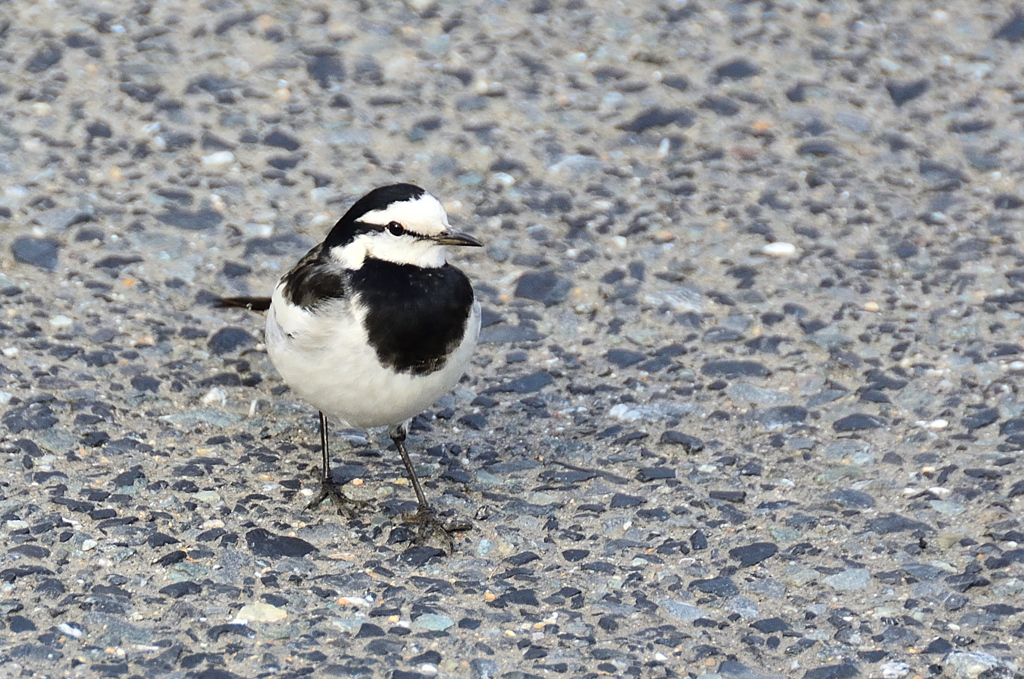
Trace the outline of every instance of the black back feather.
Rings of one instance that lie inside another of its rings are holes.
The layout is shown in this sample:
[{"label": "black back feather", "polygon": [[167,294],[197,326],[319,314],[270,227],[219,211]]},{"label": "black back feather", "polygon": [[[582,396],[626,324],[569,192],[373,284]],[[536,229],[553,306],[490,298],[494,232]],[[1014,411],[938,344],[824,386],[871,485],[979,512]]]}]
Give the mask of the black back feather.
[{"label": "black back feather", "polygon": [[347,296],[346,273],[337,263],[330,260],[330,256],[324,245],[320,244],[311,249],[284,277],[283,295],[293,304],[308,310],[313,309],[325,300],[343,298]]}]

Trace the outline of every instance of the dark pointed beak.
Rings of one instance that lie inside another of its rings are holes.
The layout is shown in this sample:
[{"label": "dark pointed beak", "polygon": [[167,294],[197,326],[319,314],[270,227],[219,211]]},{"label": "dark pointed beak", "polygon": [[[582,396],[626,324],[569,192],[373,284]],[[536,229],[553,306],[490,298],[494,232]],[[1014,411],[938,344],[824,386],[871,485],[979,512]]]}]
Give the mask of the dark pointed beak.
[{"label": "dark pointed beak", "polygon": [[451,230],[447,230],[431,238],[436,242],[444,245],[481,247],[484,244],[470,235]]}]

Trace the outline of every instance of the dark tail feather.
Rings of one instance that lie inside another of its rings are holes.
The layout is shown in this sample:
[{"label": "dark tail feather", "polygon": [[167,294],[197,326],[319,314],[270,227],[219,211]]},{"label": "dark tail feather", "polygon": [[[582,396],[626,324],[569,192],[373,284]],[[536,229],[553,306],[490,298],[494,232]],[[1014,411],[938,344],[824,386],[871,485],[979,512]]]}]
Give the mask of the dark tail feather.
[{"label": "dark tail feather", "polygon": [[243,308],[254,311],[265,311],[269,309],[271,303],[271,299],[267,297],[225,297],[216,299],[215,306],[221,308]]}]

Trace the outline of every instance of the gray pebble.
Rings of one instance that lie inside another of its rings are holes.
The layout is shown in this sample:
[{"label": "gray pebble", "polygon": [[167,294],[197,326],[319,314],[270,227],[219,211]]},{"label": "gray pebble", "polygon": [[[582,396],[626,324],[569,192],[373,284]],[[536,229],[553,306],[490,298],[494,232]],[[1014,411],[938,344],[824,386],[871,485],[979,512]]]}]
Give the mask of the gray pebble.
[{"label": "gray pebble", "polygon": [[541,302],[548,306],[560,303],[566,298],[571,287],[571,282],[550,271],[548,272],[529,272],[522,275],[518,280],[515,291],[515,297],[529,299]]},{"label": "gray pebble", "polygon": [[851,568],[827,577],[822,581],[837,590],[843,591],[860,590],[866,588],[870,581],[871,574],[866,568]]},{"label": "gray pebble", "polygon": [[52,238],[21,237],[14,240],[11,247],[12,253],[16,261],[34,266],[47,271],[55,271],[58,263],[58,253],[61,246],[60,242]]},{"label": "gray pebble", "polygon": [[673,617],[688,623],[702,617],[707,617],[707,613],[699,607],[673,600],[664,599],[657,602],[664,612]]}]

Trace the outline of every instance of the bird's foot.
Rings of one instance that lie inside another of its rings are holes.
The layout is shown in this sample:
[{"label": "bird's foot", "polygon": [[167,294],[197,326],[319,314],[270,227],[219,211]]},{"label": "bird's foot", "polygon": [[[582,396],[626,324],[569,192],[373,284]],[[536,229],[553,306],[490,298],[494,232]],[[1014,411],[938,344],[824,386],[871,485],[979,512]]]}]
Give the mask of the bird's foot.
[{"label": "bird's foot", "polygon": [[313,510],[320,506],[325,500],[330,499],[332,503],[339,512],[351,515],[358,509],[368,506],[367,502],[357,500],[350,498],[343,493],[340,485],[331,479],[321,479],[321,485],[319,493],[306,506],[306,510]]},{"label": "bird's foot", "polygon": [[472,529],[472,524],[465,520],[455,520],[446,524],[438,518],[431,507],[427,505],[420,505],[414,513],[406,514],[404,518],[405,522],[418,526],[414,540],[422,544],[431,542],[433,538],[440,538],[441,542],[447,547],[447,552],[451,555],[453,546],[453,534]]}]

